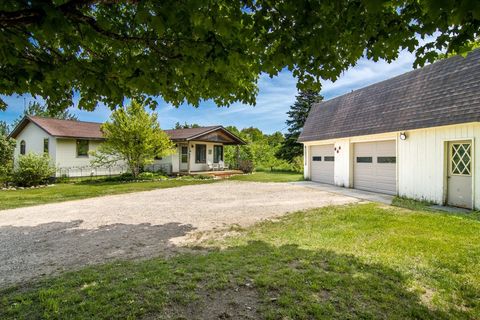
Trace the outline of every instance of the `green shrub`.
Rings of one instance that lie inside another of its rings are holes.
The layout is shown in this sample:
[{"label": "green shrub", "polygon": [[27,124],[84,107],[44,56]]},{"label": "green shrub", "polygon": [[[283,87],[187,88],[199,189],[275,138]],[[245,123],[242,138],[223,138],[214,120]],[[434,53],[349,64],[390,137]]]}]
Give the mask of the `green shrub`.
[{"label": "green shrub", "polygon": [[41,184],[47,182],[47,180],[53,176],[55,172],[55,168],[51,164],[49,155],[41,155],[30,153],[29,154],[18,157],[18,163],[14,169],[13,178],[15,184],[23,187],[36,186]]},{"label": "green shrub", "polygon": [[166,179],[167,177],[160,171],[156,172],[143,172],[139,174],[138,179],[141,180],[151,180],[162,179]]},{"label": "green shrub", "polygon": [[253,161],[249,160],[240,160],[239,163],[239,170],[243,171],[245,173],[252,173],[254,169],[254,165]]}]

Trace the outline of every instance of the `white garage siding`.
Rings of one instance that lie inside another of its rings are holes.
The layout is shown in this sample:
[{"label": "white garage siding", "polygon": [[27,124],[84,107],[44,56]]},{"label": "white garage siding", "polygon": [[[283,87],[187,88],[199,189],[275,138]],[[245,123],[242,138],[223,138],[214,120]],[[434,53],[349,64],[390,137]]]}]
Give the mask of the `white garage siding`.
[{"label": "white garage siding", "polygon": [[396,182],[396,140],[390,141],[366,142],[354,144],[354,156],[353,160],[354,166],[353,172],[354,172],[353,184],[354,188],[371,191],[395,195],[397,191]]},{"label": "white garage siding", "polygon": [[472,192],[474,199],[474,207],[480,210],[480,123],[473,123],[407,131],[407,139],[404,141],[399,140],[398,145],[399,159],[399,195],[420,200],[424,200],[434,202],[439,204],[444,203],[447,194],[446,169],[446,152],[445,145],[448,141],[463,140],[473,140],[473,181]]},{"label": "white garage siding", "polygon": [[312,146],[310,150],[310,156],[309,160],[311,165],[311,179],[312,181],[330,184],[334,184],[334,144],[329,144],[325,145]]},{"label": "white garage siding", "polygon": [[[472,186],[473,202],[474,209],[480,210],[480,122],[405,131],[407,139],[402,141],[398,137],[401,132],[394,132],[390,133],[320,141],[305,142],[307,152],[311,152],[315,145],[333,143],[337,149],[341,147],[335,154],[335,160],[334,175],[335,185],[347,187],[354,187],[354,151],[356,143],[392,140],[396,140],[396,169],[397,191],[398,195],[414,199],[430,201],[439,204],[444,204],[447,195],[446,168],[446,151],[445,146],[448,141],[456,141],[471,140],[473,148],[473,162],[472,166],[473,172]],[[309,178],[310,162],[305,161],[305,177]]]}]

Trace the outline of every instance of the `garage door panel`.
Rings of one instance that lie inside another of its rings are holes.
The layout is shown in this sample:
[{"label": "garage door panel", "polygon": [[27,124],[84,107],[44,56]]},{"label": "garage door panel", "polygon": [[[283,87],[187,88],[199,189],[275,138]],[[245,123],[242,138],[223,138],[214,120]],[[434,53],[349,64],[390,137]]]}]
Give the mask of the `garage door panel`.
[{"label": "garage door panel", "polygon": [[354,144],[354,187],[358,189],[390,194],[396,194],[396,150],[395,141],[390,141],[368,142]]},{"label": "garage door panel", "polygon": [[332,184],[334,183],[334,161],[325,161],[325,157],[333,157],[334,155],[333,145],[323,145],[319,146],[311,146],[311,156],[310,160],[311,168],[311,180],[317,182]]}]

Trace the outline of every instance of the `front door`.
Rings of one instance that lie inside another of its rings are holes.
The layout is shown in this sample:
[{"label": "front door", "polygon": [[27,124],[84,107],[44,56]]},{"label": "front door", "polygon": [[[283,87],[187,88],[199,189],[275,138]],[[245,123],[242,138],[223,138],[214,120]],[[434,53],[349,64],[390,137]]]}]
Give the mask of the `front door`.
[{"label": "front door", "polygon": [[188,169],[188,146],[186,145],[181,145],[180,148],[180,171],[187,171]]},{"label": "front door", "polygon": [[447,178],[448,182],[447,191],[448,196],[447,201],[449,205],[472,209],[472,172],[473,168],[472,159],[472,141],[457,141],[448,143],[448,174]]}]

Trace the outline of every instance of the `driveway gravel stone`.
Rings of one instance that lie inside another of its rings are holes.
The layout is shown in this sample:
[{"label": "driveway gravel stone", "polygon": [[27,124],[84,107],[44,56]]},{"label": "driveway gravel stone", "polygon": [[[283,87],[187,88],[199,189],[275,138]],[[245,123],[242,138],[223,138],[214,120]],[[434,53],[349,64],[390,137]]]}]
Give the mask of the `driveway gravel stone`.
[{"label": "driveway gravel stone", "polygon": [[102,197],[0,211],[0,287],[2,287],[67,270],[72,270],[88,265],[106,262],[118,259],[135,259],[170,255],[181,250],[181,245],[192,232],[224,228],[234,224],[248,226],[262,220],[277,217],[289,212],[325,206],[351,203],[359,201],[355,198],[303,186],[286,183],[264,183],[228,181],[209,184],[197,185]]}]

